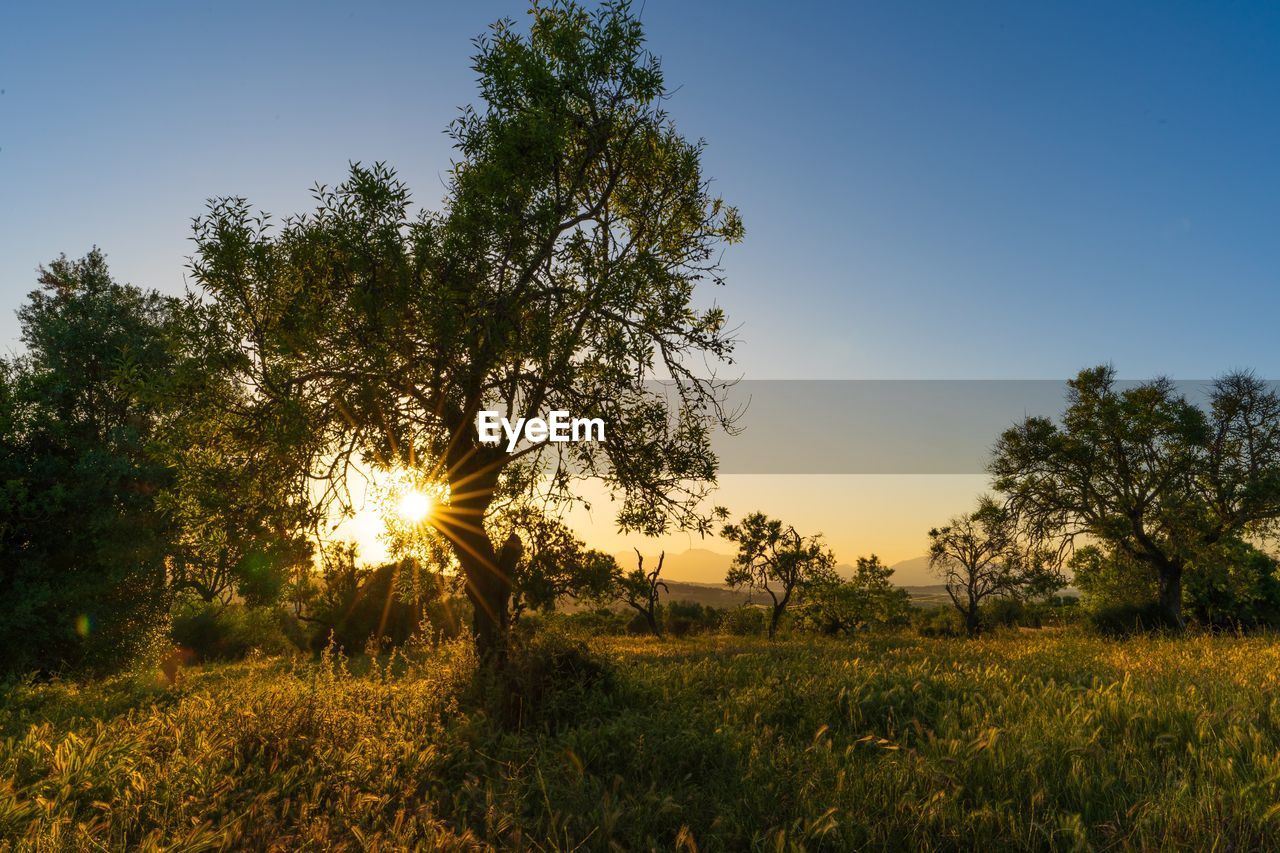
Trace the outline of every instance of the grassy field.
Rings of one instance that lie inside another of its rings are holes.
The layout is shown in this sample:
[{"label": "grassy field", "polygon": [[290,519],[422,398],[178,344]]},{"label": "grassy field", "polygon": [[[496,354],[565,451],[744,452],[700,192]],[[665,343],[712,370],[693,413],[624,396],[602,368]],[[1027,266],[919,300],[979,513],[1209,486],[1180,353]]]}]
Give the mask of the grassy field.
[{"label": "grassy field", "polygon": [[1109,641],[1072,633],[1031,632],[969,641],[892,637],[839,641],[704,637],[680,640],[596,638],[585,656],[568,640],[543,639],[517,658],[504,690],[478,680],[466,645],[424,649],[354,673],[338,662],[262,660],[189,671],[174,689],[139,675],[91,684],[23,685],[7,690],[0,713],[0,845],[18,849],[425,848],[624,849],[1076,848],[1157,849],[1178,845],[1207,849],[1274,848],[1280,833],[1280,643],[1272,638],[1203,637]]}]

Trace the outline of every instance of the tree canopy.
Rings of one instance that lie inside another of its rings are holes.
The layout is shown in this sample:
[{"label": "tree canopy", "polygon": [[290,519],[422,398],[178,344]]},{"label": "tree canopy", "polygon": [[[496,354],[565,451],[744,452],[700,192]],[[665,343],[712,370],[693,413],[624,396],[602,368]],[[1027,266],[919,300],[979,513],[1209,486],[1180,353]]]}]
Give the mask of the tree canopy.
[{"label": "tree canopy", "polygon": [[1280,397],[1269,385],[1246,372],[1229,373],[1212,383],[1207,410],[1190,403],[1168,379],[1157,379],[1124,389],[1117,387],[1114,368],[1106,366],[1083,371],[1069,383],[1068,405],[1059,424],[1046,417],[1032,417],[1001,435],[990,467],[996,488],[1007,495],[1009,506],[1026,532],[1040,541],[1055,541],[1063,549],[1082,536],[1108,545],[1127,558],[1147,564],[1158,577],[1160,605],[1169,624],[1182,625],[1183,576],[1186,568],[1213,547],[1234,536],[1267,534],[1280,516]]},{"label": "tree canopy", "polygon": [[0,587],[6,605],[0,615],[0,644],[5,650],[5,669],[59,671],[75,667],[111,667],[147,640],[164,609],[166,588],[165,562],[172,526],[156,504],[156,495],[171,484],[171,471],[149,451],[166,412],[138,389],[161,380],[169,362],[173,301],[111,279],[104,254],[95,249],[80,260],[58,259],[40,270],[39,285],[19,314],[26,354],[0,369]]},{"label": "tree canopy", "polygon": [[768,632],[770,639],[775,636],[782,616],[794,597],[805,585],[833,578],[835,558],[820,536],[803,536],[792,526],[759,512],[746,515],[739,523],[724,525],[721,535],[739,547],[726,578],[727,585],[761,590],[769,596],[772,603]]},{"label": "tree canopy", "polygon": [[[434,519],[455,549],[476,614],[476,631],[486,650],[502,645],[511,587],[485,524],[494,505],[540,488],[564,496],[574,476],[599,477],[622,498],[617,519],[623,529],[654,535],[675,526],[709,530],[700,503],[717,470],[709,442],[712,427],[729,425],[718,382],[705,368],[729,358],[733,343],[720,308],[694,297],[698,283],[721,283],[720,249],[744,234],[737,212],[712,193],[701,169],[702,144],[682,138],[665,109],[669,93],[658,60],[646,50],[641,24],[624,2],[586,11],[569,2],[534,6],[527,32],[504,20],[476,42],[480,95],[448,128],[457,152],[441,207],[413,212],[408,189],[386,165],[356,166],[338,187],[316,186],[314,211],[285,219],[277,229],[242,198],[216,199],[195,223],[194,278],[207,298],[216,334],[241,356],[228,361],[237,379],[288,433],[290,424],[306,423],[310,473],[340,482],[352,459],[387,468],[406,468],[447,485],[447,498]],[[512,420],[558,409],[604,420],[609,426],[603,443],[527,444],[513,451],[479,441],[474,421],[481,410],[495,410]],[[646,382],[656,377],[671,380],[664,393]]]},{"label": "tree canopy", "polygon": [[1055,554],[1035,547],[1021,536],[1017,517],[1010,509],[988,496],[982,498],[974,511],[956,516],[945,525],[929,531],[929,564],[942,578],[951,601],[963,620],[966,632],[972,637],[981,629],[981,607],[984,601],[994,596],[1021,598],[1051,593],[1064,585]]}]

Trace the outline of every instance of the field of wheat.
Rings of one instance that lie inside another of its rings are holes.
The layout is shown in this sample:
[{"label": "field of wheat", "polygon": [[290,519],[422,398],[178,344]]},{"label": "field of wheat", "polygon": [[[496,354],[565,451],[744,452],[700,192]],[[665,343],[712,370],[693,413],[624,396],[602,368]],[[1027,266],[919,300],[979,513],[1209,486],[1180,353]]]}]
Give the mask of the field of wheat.
[{"label": "field of wheat", "polygon": [[186,671],[172,688],[145,671],[103,682],[10,685],[0,708],[0,846],[16,849],[476,849],[784,849],[1159,848],[1244,849],[1273,847],[1280,833],[1280,642],[1272,638],[1201,637],[1110,641],[1070,632],[1016,632],[973,641],[881,636],[847,641],[716,637],[669,640],[544,636],[515,655],[502,679],[480,675],[465,643],[410,650],[389,660],[261,659]]}]

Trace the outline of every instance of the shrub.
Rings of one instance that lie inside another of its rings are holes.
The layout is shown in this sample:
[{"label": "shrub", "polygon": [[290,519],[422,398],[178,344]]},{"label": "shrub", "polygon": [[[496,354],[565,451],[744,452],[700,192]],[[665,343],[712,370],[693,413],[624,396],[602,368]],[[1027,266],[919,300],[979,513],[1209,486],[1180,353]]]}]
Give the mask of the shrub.
[{"label": "shrub", "polygon": [[515,730],[537,725],[549,731],[556,731],[578,720],[582,712],[593,705],[589,695],[610,688],[614,681],[613,669],[605,660],[591,653],[585,642],[560,631],[547,629],[511,645],[508,658],[498,675],[498,696],[501,719]]},{"label": "shrub", "polygon": [[[630,627],[636,622],[632,617],[632,611],[624,611],[606,607],[600,607],[566,614],[547,614],[543,616],[546,624],[563,626],[567,630],[595,635],[606,634],[647,633],[647,626],[633,632]],[[643,618],[637,615],[639,625],[644,626]]]},{"label": "shrub", "polygon": [[768,613],[762,608],[749,605],[745,605],[737,608],[725,611],[720,624],[721,630],[728,633],[741,636],[759,635],[765,633],[767,627]]},{"label": "shrub", "polygon": [[1275,559],[1247,543],[1233,539],[1224,542],[1200,556],[1188,570],[1184,579],[1185,604],[1189,617],[1204,627],[1212,629],[1238,629],[1271,628],[1280,626],[1280,580],[1276,578],[1277,563]]},{"label": "shrub", "polygon": [[939,607],[917,609],[913,620],[917,631],[923,637],[958,637],[963,635],[964,631],[959,621],[959,616],[953,608]]},{"label": "shrub", "polygon": [[1007,597],[993,597],[981,607],[981,621],[985,627],[1040,627],[1041,621],[1037,610],[1018,599]]},{"label": "shrub", "polygon": [[661,617],[667,632],[673,636],[681,636],[715,630],[721,622],[721,612],[716,608],[689,601],[672,601],[663,606]]},{"label": "shrub", "polygon": [[[245,606],[238,604],[224,605],[197,601],[182,603],[172,618],[171,637],[176,645],[190,652],[197,661],[242,659],[253,649],[269,654],[283,654],[298,648],[289,638],[290,632],[299,637],[303,636],[291,615],[274,608]],[[291,631],[287,630],[290,622],[294,623]]]},{"label": "shrub", "polygon": [[648,621],[643,613],[634,613],[627,622],[625,628],[627,634],[634,635],[646,635],[652,633]]},{"label": "shrub", "polygon": [[1090,616],[1091,624],[1096,631],[1105,636],[1120,637],[1136,634],[1170,629],[1178,627],[1170,623],[1166,614],[1156,601],[1141,603],[1124,603],[1099,607]]},{"label": "shrub", "polygon": [[793,609],[797,626],[829,635],[848,634],[872,628],[907,624],[911,610],[909,593],[891,582],[893,570],[883,564],[877,556],[858,557],[853,577],[847,580],[833,574],[815,580],[805,585],[798,606]]},{"label": "shrub", "polygon": [[[401,565],[391,562],[367,574],[356,587],[334,596],[329,606],[317,614],[325,626],[313,636],[312,647],[317,650],[323,648],[332,640],[338,648],[348,654],[359,654],[373,639],[382,645],[400,646],[420,628],[426,608],[401,599],[396,584]],[[457,626],[446,623],[442,628],[455,631]]]}]

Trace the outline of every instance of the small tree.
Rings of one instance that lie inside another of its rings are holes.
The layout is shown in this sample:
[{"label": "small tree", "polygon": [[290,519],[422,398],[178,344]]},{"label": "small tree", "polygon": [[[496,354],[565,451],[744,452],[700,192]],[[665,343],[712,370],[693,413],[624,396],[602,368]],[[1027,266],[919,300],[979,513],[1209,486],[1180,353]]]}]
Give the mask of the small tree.
[{"label": "small tree", "polygon": [[992,596],[1004,595],[1021,598],[1051,593],[1065,584],[1047,552],[1026,548],[1018,537],[1016,517],[989,497],[983,497],[974,512],[956,516],[946,526],[930,530],[930,565],[943,579],[949,596],[963,620],[968,636],[975,636],[981,628],[980,609],[982,602]]},{"label": "small tree", "polygon": [[803,537],[793,527],[757,511],[745,517],[740,523],[724,525],[721,536],[738,545],[738,552],[726,577],[726,583],[736,588],[745,587],[761,590],[768,594],[772,602],[768,633],[770,639],[774,638],[781,618],[796,592],[803,585],[829,576],[834,572],[835,558],[819,536]]},{"label": "small tree", "polygon": [[650,631],[657,637],[661,637],[661,628],[658,620],[659,598],[659,590],[670,593],[667,585],[660,577],[665,557],[665,552],[661,553],[652,572],[645,572],[643,556],[637,548],[637,568],[625,575],[620,575],[617,579],[618,592],[623,601],[638,612],[644,619]]},{"label": "small tree", "polygon": [[858,558],[853,577],[846,580],[834,574],[806,585],[802,607],[802,618],[809,625],[822,633],[831,634],[848,633],[876,625],[890,625],[905,621],[910,609],[910,600],[907,591],[893,585],[891,578],[893,570],[883,564],[876,555]]},{"label": "small tree", "polygon": [[527,508],[505,520],[512,527],[511,535],[521,539],[520,557],[514,562],[512,572],[511,621],[516,621],[525,610],[552,611],[561,598],[568,597],[591,601],[605,600],[609,597],[619,570],[615,558],[598,550],[588,548],[565,524],[534,509]]}]

